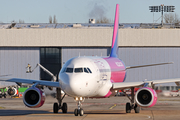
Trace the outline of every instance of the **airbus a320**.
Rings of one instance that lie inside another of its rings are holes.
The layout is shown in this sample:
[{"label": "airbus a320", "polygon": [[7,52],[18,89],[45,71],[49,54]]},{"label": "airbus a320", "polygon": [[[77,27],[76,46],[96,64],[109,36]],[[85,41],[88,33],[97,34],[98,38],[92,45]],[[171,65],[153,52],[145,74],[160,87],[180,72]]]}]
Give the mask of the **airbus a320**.
[{"label": "airbus a320", "polygon": [[[118,40],[119,18],[119,6],[117,3],[116,7],[112,43],[110,56],[104,57],[91,57],[93,56],[88,57],[84,56],[85,57],[76,57],[69,60],[64,64],[58,76],[58,82],[46,81],[40,80],[36,80],[17,78],[0,77],[0,80],[3,81],[21,83],[26,83],[33,84],[33,86],[25,91],[23,97],[23,101],[26,106],[31,108],[35,108],[40,107],[44,104],[45,100],[45,95],[43,91],[40,86],[55,87],[57,92],[57,103],[54,103],[53,112],[56,113],[61,109],[63,113],[67,113],[67,103],[62,103],[64,96],[66,95],[70,96],[76,100],[78,104],[77,109],[74,110],[74,116],[79,116],[77,115],[83,116],[84,112],[81,106],[81,102],[85,100],[85,98],[107,98],[115,95],[116,91],[118,90],[131,89],[131,97],[127,96],[130,100],[130,101],[126,103],[126,113],[130,113],[133,108],[136,114],[140,112],[140,107],[146,108],[151,107],[155,105],[157,100],[157,95],[154,89],[153,89],[155,84],[162,83],[174,82],[179,86],[180,78],[175,79],[153,80],[143,81],[125,82],[126,78],[126,70],[133,68],[153,66],[160,65],[169,64],[172,62],[166,63],[162,63],[146,65],[129,66],[125,66],[124,62],[118,58]],[[139,87],[140,89],[134,94],[134,87]],[[63,96],[61,96],[61,89],[65,92],[65,95]]]}]

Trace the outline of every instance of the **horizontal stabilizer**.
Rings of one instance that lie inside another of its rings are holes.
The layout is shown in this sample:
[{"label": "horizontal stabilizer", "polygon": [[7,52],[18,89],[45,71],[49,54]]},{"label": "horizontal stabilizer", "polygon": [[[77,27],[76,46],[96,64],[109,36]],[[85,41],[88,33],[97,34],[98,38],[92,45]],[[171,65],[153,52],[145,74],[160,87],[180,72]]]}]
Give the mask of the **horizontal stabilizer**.
[{"label": "horizontal stabilizer", "polygon": [[169,64],[173,64],[175,62],[166,62],[168,63],[163,63],[153,64],[143,65],[131,66],[127,66],[126,69],[136,68],[145,67],[153,66],[162,65]]}]

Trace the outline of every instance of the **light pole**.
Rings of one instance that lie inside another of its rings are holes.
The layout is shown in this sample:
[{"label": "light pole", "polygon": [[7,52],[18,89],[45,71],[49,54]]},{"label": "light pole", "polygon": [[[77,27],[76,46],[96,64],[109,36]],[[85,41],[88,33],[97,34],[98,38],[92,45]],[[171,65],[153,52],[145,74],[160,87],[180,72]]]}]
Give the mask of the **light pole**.
[{"label": "light pole", "polygon": [[[149,6],[149,10],[154,13],[153,14],[155,13],[153,12],[161,12],[161,27],[163,27],[163,20],[164,16],[163,18],[163,12],[174,12],[175,8],[175,6],[164,6],[164,4],[159,5],[161,6]],[[154,23],[154,19],[153,17],[153,21]]]},{"label": "light pole", "polygon": [[161,4],[161,25],[163,28],[163,16],[164,4]]}]

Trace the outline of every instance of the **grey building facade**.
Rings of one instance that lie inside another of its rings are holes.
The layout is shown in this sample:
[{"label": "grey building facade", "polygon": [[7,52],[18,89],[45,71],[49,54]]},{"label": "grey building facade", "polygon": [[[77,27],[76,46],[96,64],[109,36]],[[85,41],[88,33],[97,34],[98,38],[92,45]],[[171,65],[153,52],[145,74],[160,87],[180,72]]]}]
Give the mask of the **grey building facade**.
[{"label": "grey building facade", "polygon": [[[42,70],[38,67],[35,69],[33,73],[26,73],[26,66],[31,63],[32,69],[35,68],[37,63],[41,64],[52,72],[56,75],[58,74],[63,64],[69,59],[76,56],[107,56],[110,54],[110,50],[112,35],[112,28],[69,28],[65,29],[60,29],[0,29],[0,75],[10,75],[13,77],[25,78],[34,79],[41,79],[50,80],[51,76],[48,75]],[[147,80],[158,79],[179,78],[180,76],[179,72],[180,72],[180,30],[178,29],[119,29],[119,58],[124,61],[126,66],[133,65],[149,64],[153,63],[168,62],[173,61],[174,64],[160,66],[156,66],[144,68],[140,68],[132,69],[127,70],[127,74],[126,81],[141,81],[147,79]],[[167,85],[175,85],[174,83],[170,83]]]},{"label": "grey building facade", "polygon": [[40,50],[39,48],[29,47],[0,47],[0,76],[3,75],[9,75],[11,77],[25,78],[34,79],[39,79],[39,76],[40,72],[38,67],[33,73],[26,73],[26,68],[28,64],[28,63],[32,65],[31,66],[35,67],[36,65],[36,64],[40,62]]}]

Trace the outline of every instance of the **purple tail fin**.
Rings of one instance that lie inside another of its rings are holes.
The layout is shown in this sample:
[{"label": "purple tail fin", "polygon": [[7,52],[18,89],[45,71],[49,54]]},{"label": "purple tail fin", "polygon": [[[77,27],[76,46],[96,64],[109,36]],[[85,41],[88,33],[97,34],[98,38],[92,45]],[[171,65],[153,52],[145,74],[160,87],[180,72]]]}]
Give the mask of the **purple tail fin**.
[{"label": "purple tail fin", "polygon": [[117,4],[116,7],[115,17],[114,24],[113,36],[112,41],[111,52],[110,57],[118,57],[118,36],[119,22],[119,4]]}]

